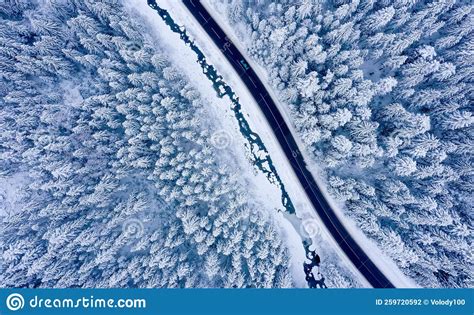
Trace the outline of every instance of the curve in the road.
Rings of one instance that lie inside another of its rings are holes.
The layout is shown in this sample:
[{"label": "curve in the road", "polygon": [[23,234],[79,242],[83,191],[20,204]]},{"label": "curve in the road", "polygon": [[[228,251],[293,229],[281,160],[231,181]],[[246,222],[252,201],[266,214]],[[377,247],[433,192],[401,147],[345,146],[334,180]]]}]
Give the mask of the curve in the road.
[{"label": "curve in the road", "polygon": [[184,4],[214,42],[221,50],[249,90],[264,114],[286,156],[312,204],[326,227],[340,247],[353,264],[374,288],[391,288],[395,287],[372,261],[352,237],[332,209],[319,188],[313,176],[308,170],[304,159],[290,130],[273,100],[267,91],[264,85],[244,57],[228,38],[223,31],[198,0],[183,0]]}]

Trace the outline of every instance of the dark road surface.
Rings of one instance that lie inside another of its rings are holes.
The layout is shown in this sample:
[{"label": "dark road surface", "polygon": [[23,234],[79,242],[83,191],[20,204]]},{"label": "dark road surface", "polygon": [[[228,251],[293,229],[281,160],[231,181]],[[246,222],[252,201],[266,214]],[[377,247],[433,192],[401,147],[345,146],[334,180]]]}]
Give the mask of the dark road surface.
[{"label": "dark road surface", "polygon": [[358,270],[374,288],[393,288],[394,286],[374,264],[348,232],[326,200],[312,175],[309,171],[292,134],[275,104],[261,81],[240,52],[232,43],[220,27],[213,19],[198,0],[183,0],[184,4],[227,58],[251,93],[265,116],[285,154],[307,195],[321,219],[340,247]]}]

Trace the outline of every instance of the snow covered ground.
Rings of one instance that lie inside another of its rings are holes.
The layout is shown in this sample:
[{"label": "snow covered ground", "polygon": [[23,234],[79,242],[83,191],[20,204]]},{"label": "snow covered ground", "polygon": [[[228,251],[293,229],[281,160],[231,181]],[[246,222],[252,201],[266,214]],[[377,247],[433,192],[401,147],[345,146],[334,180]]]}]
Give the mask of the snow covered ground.
[{"label": "snow covered ground", "polygon": [[0,177],[0,217],[9,215],[16,209],[21,209],[20,205],[22,197],[24,193],[24,187],[29,183],[28,174],[24,173],[18,173],[8,177]]},{"label": "snow covered ground", "polygon": [[[280,214],[276,215],[281,225],[285,229],[294,267],[294,277],[299,279],[297,286],[303,286],[302,264],[305,259],[304,251],[301,242],[301,234],[305,237],[311,236],[317,252],[328,257],[340,257],[336,260],[343,260],[343,269],[349,268],[352,280],[358,285],[370,286],[340,250],[329,234],[321,224],[317,216],[298,181],[265,119],[258,106],[220,50],[216,47],[182,4],[178,2],[162,0],[157,2],[161,7],[168,10],[173,18],[177,23],[185,26],[188,33],[193,37],[200,48],[205,54],[210,64],[214,65],[227,83],[231,86],[239,97],[242,105],[242,110],[245,114],[253,130],[259,134],[266,146],[293,202],[297,211],[297,216],[305,222],[304,226],[299,223],[292,224]],[[160,39],[168,44],[171,54],[177,63],[181,65],[186,74],[193,78],[193,82],[199,81],[199,89],[210,101],[218,117],[228,118],[231,114],[229,108],[229,103],[224,100],[217,98],[215,92],[207,81],[201,80],[196,80],[196,75],[203,72],[195,61],[195,57],[188,47],[187,48],[177,35],[172,33],[158,17],[154,11],[147,7],[144,2],[137,0],[133,4],[134,10],[145,16],[153,28],[157,29]],[[251,180],[259,189],[259,194],[266,203],[278,200],[274,192],[269,193],[268,183],[263,175],[253,174]],[[243,137],[237,133],[235,121],[226,121],[226,126],[223,130],[231,136],[235,150],[243,150]],[[241,157],[246,152],[240,152]],[[275,208],[280,207],[282,205],[275,205]],[[336,256],[334,249],[338,252]]]},{"label": "snow covered ground", "polygon": [[[387,277],[396,287],[405,288],[410,288],[417,287],[416,283],[402,273],[393,260],[386,256],[377,246],[374,241],[368,239],[356,225],[353,220],[344,215],[341,205],[336,201],[331,198],[325,187],[327,186],[322,176],[321,168],[316,165],[300,140],[298,136],[295,139],[305,159],[308,169],[313,175],[326,198],[337,215],[351,235],[357,242],[378,268],[382,270]],[[299,135],[293,126],[288,106],[282,104],[269,84],[267,72],[247,54],[247,47],[250,43],[250,39],[245,37],[244,33],[231,27],[225,16],[224,8],[220,8],[213,0],[202,0],[203,4],[211,15],[218,23],[232,42],[241,52],[254,70],[262,80],[267,90],[282,114],[285,121],[294,135]],[[332,245],[338,248],[337,244],[332,238],[325,228],[324,229],[326,238],[330,241]],[[338,250],[340,257],[344,259],[347,263],[352,266],[352,264],[342,251]],[[312,207],[308,200],[305,200],[304,207]],[[359,278],[363,278],[353,266],[352,270],[359,275]],[[292,183],[297,182],[294,176]],[[294,195],[289,190],[290,196]],[[180,7],[177,3],[175,7]],[[289,182],[284,180],[284,184]],[[268,147],[267,141],[264,142]],[[272,158],[276,159],[273,154]],[[258,104],[254,105],[258,108]]]}]

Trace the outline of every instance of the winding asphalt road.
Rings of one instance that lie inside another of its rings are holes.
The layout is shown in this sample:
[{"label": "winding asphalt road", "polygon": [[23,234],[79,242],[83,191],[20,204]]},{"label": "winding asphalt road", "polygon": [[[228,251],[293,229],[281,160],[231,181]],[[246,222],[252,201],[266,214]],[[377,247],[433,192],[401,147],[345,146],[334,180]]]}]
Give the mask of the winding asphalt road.
[{"label": "winding asphalt road", "polygon": [[324,224],[344,252],[354,265],[374,288],[393,288],[393,285],[370,259],[348,232],[326,200],[312,175],[309,171],[292,134],[274,102],[261,81],[240,52],[232,43],[216,22],[198,0],[183,0],[184,4],[220,49],[238,74],[260,107],[280,144],[286,156],[306,193]]}]

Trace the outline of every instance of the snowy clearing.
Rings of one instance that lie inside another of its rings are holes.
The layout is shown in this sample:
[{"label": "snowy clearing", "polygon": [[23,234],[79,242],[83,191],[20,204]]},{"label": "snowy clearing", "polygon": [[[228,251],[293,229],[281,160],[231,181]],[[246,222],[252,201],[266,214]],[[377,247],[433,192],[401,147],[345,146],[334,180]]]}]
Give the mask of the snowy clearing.
[{"label": "snowy clearing", "polygon": [[0,177],[0,216],[6,216],[12,214],[15,209],[21,209],[21,201],[24,193],[23,189],[29,182],[28,173],[18,173],[8,177]]}]

